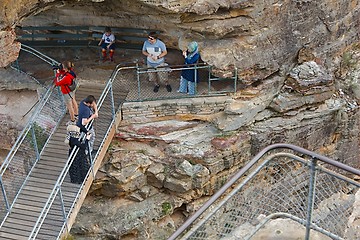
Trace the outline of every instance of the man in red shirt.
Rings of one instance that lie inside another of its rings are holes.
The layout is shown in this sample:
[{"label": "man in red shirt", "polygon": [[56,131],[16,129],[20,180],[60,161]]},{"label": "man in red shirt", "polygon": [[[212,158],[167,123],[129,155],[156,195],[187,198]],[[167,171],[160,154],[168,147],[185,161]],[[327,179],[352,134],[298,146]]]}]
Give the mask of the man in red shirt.
[{"label": "man in red shirt", "polygon": [[76,117],[78,114],[78,106],[75,97],[75,91],[71,91],[69,87],[72,83],[73,78],[74,80],[74,76],[70,73],[68,67],[65,65],[67,64],[63,64],[59,66],[60,68],[56,70],[56,76],[54,81],[56,86],[60,86],[61,90],[63,94],[66,105],[69,111],[70,117],[71,122],[75,123],[76,119]]}]

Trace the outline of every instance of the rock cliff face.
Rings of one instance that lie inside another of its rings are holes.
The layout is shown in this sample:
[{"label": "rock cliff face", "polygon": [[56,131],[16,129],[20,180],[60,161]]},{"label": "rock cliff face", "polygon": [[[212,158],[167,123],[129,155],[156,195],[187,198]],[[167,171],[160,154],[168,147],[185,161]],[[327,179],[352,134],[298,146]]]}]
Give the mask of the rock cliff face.
[{"label": "rock cliff face", "polygon": [[[149,119],[142,124],[128,122],[120,126],[118,135],[91,190],[91,194],[79,215],[73,233],[79,235],[92,235],[93,239],[114,238],[160,239],[169,235],[183,218],[179,212],[191,213],[209,195],[218,189],[228,177],[265,146],[278,142],[289,142],[315,151],[359,168],[359,118],[358,103],[360,99],[359,79],[360,73],[359,54],[360,1],[328,1],[324,0],[314,1],[303,0],[265,1],[257,0],[243,1],[221,0],[182,1],[162,0],[113,0],[43,1],[27,0],[11,1],[1,0],[0,21],[0,66],[6,66],[17,58],[20,46],[15,39],[15,26],[72,25],[112,26],[157,29],[162,31],[162,38],[169,48],[182,49],[189,40],[199,41],[202,59],[214,67],[214,75],[229,76],[238,68],[240,90],[231,96],[223,110],[215,114],[200,116],[196,113],[164,121]],[[171,203],[170,210],[165,203]]]},{"label": "rock cliff face", "polygon": [[313,57],[328,67],[332,67],[332,58],[342,52],[346,46],[358,39],[360,7],[359,1],[355,0],[351,1],[305,1],[301,0],[295,1],[286,0],[282,1],[261,1],[257,0],[245,1],[219,1],[205,0],[199,1],[191,0],[183,1],[157,0],[117,1],[113,0],[101,1],[82,0],[78,1],[62,1],[50,0],[44,1],[28,0],[12,1],[1,0],[2,10],[0,14],[1,45],[5,54],[1,56],[0,65],[4,66],[14,60],[20,47],[13,38],[13,30],[16,25],[22,26],[27,25],[89,25],[93,26],[102,25],[125,27],[157,29],[162,31],[162,38],[169,47],[183,49],[187,41],[192,40],[199,41],[203,60],[219,70],[218,74],[230,74],[235,67],[240,71],[240,75],[244,82],[249,84],[287,70],[292,65],[296,63],[296,55],[304,48],[308,49]]}]

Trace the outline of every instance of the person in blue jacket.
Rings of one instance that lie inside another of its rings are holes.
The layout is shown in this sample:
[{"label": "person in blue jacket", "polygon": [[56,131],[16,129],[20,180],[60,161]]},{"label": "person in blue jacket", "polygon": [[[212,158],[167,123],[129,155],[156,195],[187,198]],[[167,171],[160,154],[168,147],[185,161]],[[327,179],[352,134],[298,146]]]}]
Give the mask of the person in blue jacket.
[{"label": "person in blue jacket", "polygon": [[[195,95],[196,93],[196,84],[198,80],[198,75],[197,70],[196,70],[192,68],[190,69],[186,69],[182,70],[180,81],[180,84],[178,92],[183,93],[187,93],[190,95]],[[194,41],[188,44],[187,48],[188,49],[183,51],[183,55],[185,58],[185,64],[195,64],[199,62],[200,56],[198,49],[198,43]]]}]

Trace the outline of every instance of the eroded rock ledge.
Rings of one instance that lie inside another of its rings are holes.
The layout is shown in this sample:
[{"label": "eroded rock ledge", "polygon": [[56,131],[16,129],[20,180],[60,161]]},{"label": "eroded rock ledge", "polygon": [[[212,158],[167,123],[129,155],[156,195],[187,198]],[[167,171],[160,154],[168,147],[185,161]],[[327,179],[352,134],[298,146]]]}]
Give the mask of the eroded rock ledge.
[{"label": "eroded rock ledge", "polygon": [[294,62],[294,56],[305,47],[312,50],[313,56],[327,67],[332,65],[331,59],[336,56],[352,43],[358,40],[360,5],[357,1],[350,3],[344,0],[338,1],[265,1],[212,1],[208,0],[199,2],[194,0],[180,1],[161,0],[157,1],[140,0],[134,1],[117,1],[113,0],[105,1],[92,1],[88,0],[70,1],[51,0],[47,1],[23,0],[13,3],[3,0],[0,3],[4,7],[0,15],[3,20],[0,26],[1,32],[0,43],[4,54],[0,56],[0,66],[5,66],[16,59],[19,48],[19,44],[13,40],[15,26],[77,25],[108,26],[156,29],[162,31],[161,37],[170,48],[183,49],[189,40],[198,40],[203,60],[214,67],[214,74],[227,76],[233,74],[234,68],[238,69],[240,77],[244,83],[249,84],[265,79],[273,74],[286,72]]}]

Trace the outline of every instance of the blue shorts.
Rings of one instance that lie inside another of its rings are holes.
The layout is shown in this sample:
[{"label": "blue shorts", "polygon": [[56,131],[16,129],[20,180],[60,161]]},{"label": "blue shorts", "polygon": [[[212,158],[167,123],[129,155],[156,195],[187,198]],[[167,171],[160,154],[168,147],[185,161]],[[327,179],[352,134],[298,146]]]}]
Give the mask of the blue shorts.
[{"label": "blue shorts", "polygon": [[[103,42],[101,45],[102,50],[103,49],[107,49],[107,46],[110,44],[108,43]],[[114,50],[115,48],[115,44],[112,44],[109,48],[109,49]]]}]

